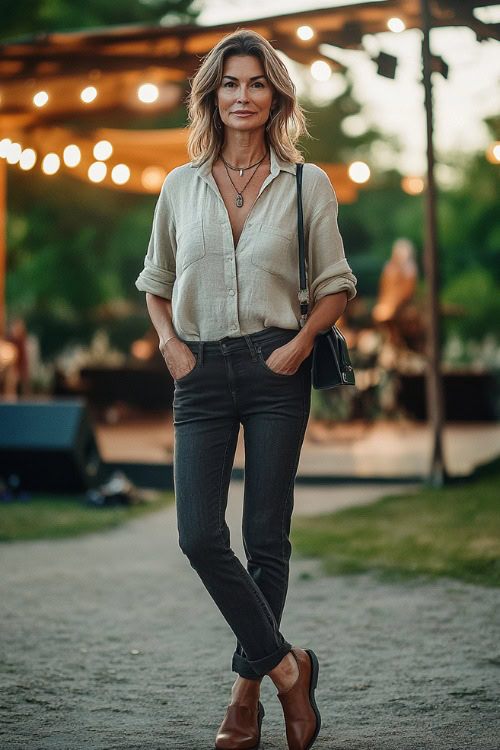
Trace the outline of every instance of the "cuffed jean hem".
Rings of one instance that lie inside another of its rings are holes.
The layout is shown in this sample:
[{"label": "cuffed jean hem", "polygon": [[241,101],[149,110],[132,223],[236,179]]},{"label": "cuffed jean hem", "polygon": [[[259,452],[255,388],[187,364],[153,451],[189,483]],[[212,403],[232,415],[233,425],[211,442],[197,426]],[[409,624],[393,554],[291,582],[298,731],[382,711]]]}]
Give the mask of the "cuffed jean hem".
[{"label": "cuffed jean hem", "polygon": [[247,679],[258,679],[266,674],[280,663],[286,654],[292,650],[292,645],[285,640],[276,651],[260,659],[252,661],[246,659],[238,654],[234,653],[232,659],[232,671],[236,672],[241,676]]}]

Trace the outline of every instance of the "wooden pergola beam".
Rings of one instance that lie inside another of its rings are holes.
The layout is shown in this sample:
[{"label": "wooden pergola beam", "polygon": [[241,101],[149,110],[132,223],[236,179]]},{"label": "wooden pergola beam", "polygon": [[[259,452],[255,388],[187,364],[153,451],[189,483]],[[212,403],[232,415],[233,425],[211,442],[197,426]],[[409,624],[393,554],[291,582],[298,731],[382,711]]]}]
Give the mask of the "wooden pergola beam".
[{"label": "wooden pergola beam", "polygon": [[[162,65],[173,62],[187,75],[191,75],[200,57],[207,53],[223,36],[237,27],[252,28],[272,41],[277,34],[288,38],[290,53],[306,50],[315,58],[319,53],[318,44],[329,40],[336,46],[347,49],[362,49],[361,38],[364,34],[374,34],[387,31],[387,21],[393,14],[403,19],[407,29],[422,28],[422,16],[419,0],[382,0],[370,2],[263,17],[238,23],[232,22],[207,26],[189,24],[172,27],[156,26],[118,26],[92,30],[36,34],[6,41],[0,47],[0,80],[19,79],[41,74],[40,66],[73,63],[78,66],[100,67],[104,71],[117,69],[121,62],[133,69],[155,64]],[[496,0],[434,0],[432,4],[432,27],[463,26],[471,28],[479,39],[500,39],[500,24],[485,24],[473,15],[474,7],[498,4]],[[300,40],[295,33],[298,26],[310,24],[321,36],[305,42]]]}]

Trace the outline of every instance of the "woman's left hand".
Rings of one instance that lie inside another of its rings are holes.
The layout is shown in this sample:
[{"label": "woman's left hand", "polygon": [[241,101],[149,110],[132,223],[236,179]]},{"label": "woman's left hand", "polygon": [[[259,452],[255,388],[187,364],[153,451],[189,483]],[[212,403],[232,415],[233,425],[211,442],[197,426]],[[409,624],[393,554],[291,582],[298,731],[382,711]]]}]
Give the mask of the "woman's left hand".
[{"label": "woman's left hand", "polygon": [[295,338],[286,344],[274,350],[265,362],[268,367],[278,374],[293,375],[298,369],[303,360],[307,358],[312,350],[314,345],[314,341],[309,343],[305,341],[296,341]]}]

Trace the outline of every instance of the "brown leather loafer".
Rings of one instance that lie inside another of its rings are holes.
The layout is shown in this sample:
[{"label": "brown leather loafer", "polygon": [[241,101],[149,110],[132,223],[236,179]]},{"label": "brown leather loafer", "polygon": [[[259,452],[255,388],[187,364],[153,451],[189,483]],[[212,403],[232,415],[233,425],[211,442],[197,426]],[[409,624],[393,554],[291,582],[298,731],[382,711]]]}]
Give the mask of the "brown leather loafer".
[{"label": "brown leather loafer", "polygon": [[258,698],[260,686],[260,681],[252,681],[247,684],[246,691],[240,694],[237,701],[228,705],[225,717],[217,732],[215,746],[216,750],[258,750],[260,743],[262,721],[265,714],[264,707]]},{"label": "brown leather loafer", "polygon": [[315,701],[314,692],[317,685],[319,670],[318,660],[314,652],[310,649],[305,650],[298,647],[293,647],[292,652],[296,658],[299,670],[299,676],[294,684],[286,690],[277,694],[282,706],[285,718],[287,743],[289,750],[309,750],[318,736],[321,724],[321,717]]}]

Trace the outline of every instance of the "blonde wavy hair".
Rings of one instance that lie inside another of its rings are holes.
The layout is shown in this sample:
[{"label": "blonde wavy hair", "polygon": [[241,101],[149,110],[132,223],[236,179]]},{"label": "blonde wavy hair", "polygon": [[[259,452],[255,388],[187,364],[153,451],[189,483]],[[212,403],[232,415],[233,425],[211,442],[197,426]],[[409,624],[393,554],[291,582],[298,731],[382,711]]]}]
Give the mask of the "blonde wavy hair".
[{"label": "blonde wavy hair", "polygon": [[186,99],[188,112],[189,132],[187,143],[187,149],[190,159],[198,166],[205,161],[218,155],[224,141],[224,127],[215,103],[215,91],[221,84],[225,58],[230,55],[246,56],[251,55],[259,58],[266,76],[274,88],[274,98],[277,103],[271,111],[265,131],[267,146],[272,145],[279,158],[288,162],[297,163],[304,161],[304,157],[295,145],[301,135],[312,137],[308,131],[305,112],[297,100],[295,86],[290,77],[286,67],[271,44],[260,33],[247,29],[238,29],[223,37],[202,59],[202,63],[190,81],[191,89]]}]

